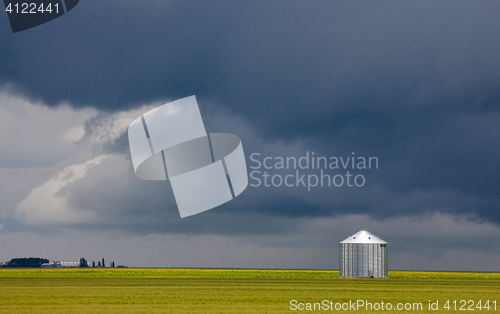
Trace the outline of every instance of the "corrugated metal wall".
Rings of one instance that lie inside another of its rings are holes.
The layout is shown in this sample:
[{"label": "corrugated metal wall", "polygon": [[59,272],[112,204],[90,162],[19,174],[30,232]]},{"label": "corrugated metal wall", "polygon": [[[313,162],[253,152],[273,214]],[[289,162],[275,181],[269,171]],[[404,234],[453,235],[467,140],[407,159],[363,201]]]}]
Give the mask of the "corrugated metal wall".
[{"label": "corrugated metal wall", "polygon": [[387,244],[372,243],[368,244],[362,243],[340,243],[339,251],[340,267],[340,277],[388,277],[388,248]]}]

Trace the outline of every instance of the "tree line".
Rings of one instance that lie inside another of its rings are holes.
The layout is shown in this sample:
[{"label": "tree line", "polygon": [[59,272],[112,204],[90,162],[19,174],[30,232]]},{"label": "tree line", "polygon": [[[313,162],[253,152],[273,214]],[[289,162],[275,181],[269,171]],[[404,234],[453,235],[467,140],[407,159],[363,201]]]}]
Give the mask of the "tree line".
[{"label": "tree line", "polygon": [[[9,261],[4,263],[0,262],[0,267],[41,267],[41,265],[45,263],[49,263],[49,259],[34,257],[27,258],[14,258]],[[97,261],[97,266],[94,260],[91,265],[84,257],[80,258],[79,267],[106,267],[105,260],[103,257],[101,261]],[[115,267],[115,263],[111,262],[109,267]]]},{"label": "tree line", "polygon": [[[88,261],[84,258],[82,258],[84,257],[80,258],[80,267],[106,267],[105,264],[105,260],[103,257],[102,260],[97,262],[97,266],[94,260],[91,265],[90,265]],[[115,268],[115,263],[113,262],[111,262],[109,267]]]},{"label": "tree line", "polygon": [[4,263],[0,263],[1,268],[2,267],[40,267],[43,263],[47,263],[50,261],[47,259],[34,257],[30,257],[28,258],[14,258],[12,259],[8,262]]}]

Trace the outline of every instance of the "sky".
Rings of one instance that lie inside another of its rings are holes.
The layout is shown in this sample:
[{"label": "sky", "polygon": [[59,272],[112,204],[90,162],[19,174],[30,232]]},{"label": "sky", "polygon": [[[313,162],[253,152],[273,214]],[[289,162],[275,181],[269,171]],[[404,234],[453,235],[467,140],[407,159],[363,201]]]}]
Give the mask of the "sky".
[{"label": "sky", "polygon": [[[6,13],[0,15],[0,261],[32,256],[62,261],[101,260],[134,267],[210,267],[338,269],[338,243],[363,228],[389,242],[389,270],[423,270],[500,271],[500,120],[500,3],[496,1],[265,1],[178,1],[82,0],[71,12],[38,27],[12,34]],[[169,181],[142,181],[133,172],[126,127],[141,114],[166,103],[195,94],[207,132],[233,133],[241,137],[251,184],[236,199],[198,215],[181,219]],[[376,157],[378,167],[326,169],[274,169],[279,158],[311,156],[358,158]],[[321,171],[330,176],[360,175],[358,185],[326,186],[258,186],[256,178],[294,176],[321,176]],[[272,169],[255,168],[267,157]]]}]

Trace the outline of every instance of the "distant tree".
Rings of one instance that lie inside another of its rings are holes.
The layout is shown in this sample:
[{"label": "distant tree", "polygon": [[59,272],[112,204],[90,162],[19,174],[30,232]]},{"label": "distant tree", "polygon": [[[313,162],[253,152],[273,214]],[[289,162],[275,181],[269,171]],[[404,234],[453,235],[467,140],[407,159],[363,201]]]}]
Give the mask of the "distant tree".
[{"label": "distant tree", "polygon": [[97,264],[98,262],[97,267],[101,267],[101,262],[98,261]]},{"label": "distant tree", "polygon": [[96,267],[95,262],[96,261],[92,261],[92,267]]},{"label": "distant tree", "polygon": [[88,263],[86,259],[82,257],[81,259],[80,257],[80,262],[79,267],[88,267]]},{"label": "distant tree", "polygon": [[40,258],[31,257],[27,258],[13,258],[2,267],[39,267],[44,263],[48,263],[49,261],[48,259]]},{"label": "distant tree", "polygon": [[105,267],[105,260],[106,259],[102,258],[102,267]]}]

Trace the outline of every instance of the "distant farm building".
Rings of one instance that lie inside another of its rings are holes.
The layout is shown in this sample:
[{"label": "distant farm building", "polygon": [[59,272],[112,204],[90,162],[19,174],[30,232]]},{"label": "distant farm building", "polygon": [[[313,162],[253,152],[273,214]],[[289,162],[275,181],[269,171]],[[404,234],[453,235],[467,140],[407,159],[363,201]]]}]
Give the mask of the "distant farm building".
[{"label": "distant farm building", "polygon": [[72,267],[70,268],[76,267],[80,267],[80,263],[78,262],[66,262],[54,261],[51,263],[45,263],[41,265],[41,267],[45,268],[49,268],[66,267]]},{"label": "distant farm building", "polygon": [[339,248],[340,270],[340,277],[388,277],[388,243],[376,236],[365,230],[362,230],[340,242]]},{"label": "distant farm building", "polygon": [[40,266],[43,268],[49,268],[62,267],[61,262],[57,261],[53,261],[52,263],[44,263]]}]

